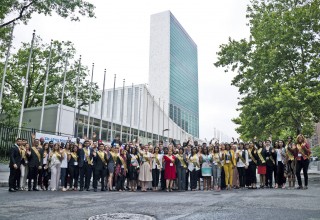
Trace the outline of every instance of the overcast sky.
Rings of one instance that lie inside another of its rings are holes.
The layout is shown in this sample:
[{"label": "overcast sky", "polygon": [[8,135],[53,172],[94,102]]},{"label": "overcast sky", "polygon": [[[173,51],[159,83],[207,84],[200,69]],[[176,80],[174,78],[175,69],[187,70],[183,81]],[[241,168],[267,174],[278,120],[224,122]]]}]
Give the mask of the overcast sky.
[{"label": "overcast sky", "polygon": [[122,79],[126,79],[127,85],[148,83],[150,27],[150,15],[167,10],[171,11],[198,46],[199,92],[200,126],[200,138],[212,139],[215,127],[230,137],[238,137],[235,131],[235,126],[230,119],[238,116],[237,107],[238,89],[230,85],[235,73],[225,73],[222,69],[214,67],[213,63],[217,60],[216,53],[219,49],[219,45],[227,42],[229,36],[237,40],[249,37],[249,29],[246,25],[246,8],[250,0],[203,0],[199,1],[189,0],[142,0],[136,1],[128,0],[106,1],[90,0],[96,7],[96,18],[81,18],[81,22],[72,22],[67,19],[63,19],[57,16],[47,17],[38,15],[34,15],[28,25],[20,25],[16,27],[15,32],[14,47],[19,47],[21,41],[30,41],[33,29],[49,44],[51,39],[69,41],[74,43],[78,53],[82,55],[82,63],[91,67],[92,62],[96,63],[94,79],[102,89],[103,69],[107,68],[107,88],[111,88],[113,84],[113,74],[117,74],[117,86],[122,86]]}]

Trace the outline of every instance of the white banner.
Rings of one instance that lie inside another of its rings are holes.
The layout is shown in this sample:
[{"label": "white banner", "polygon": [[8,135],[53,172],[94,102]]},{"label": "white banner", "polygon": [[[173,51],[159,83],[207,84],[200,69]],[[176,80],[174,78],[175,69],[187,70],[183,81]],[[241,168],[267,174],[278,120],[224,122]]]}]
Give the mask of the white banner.
[{"label": "white banner", "polygon": [[44,142],[54,141],[52,142],[55,143],[63,143],[61,142],[65,143],[69,140],[71,139],[68,137],[55,135],[40,133],[36,132],[36,139],[44,138]]}]

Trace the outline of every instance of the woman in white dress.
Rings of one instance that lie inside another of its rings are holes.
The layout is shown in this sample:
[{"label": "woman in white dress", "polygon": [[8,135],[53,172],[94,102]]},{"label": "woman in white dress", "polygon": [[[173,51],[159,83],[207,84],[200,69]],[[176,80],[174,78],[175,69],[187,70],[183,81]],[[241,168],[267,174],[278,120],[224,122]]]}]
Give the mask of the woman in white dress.
[{"label": "woman in white dress", "polygon": [[146,192],[147,191],[146,186],[147,182],[151,182],[152,180],[152,172],[151,174],[152,168],[152,164],[151,154],[148,150],[148,145],[145,145],[144,150],[142,150],[139,148],[138,147],[140,155],[141,163],[140,167],[139,180],[141,183],[141,190],[142,192]]},{"label": "woman in white dress", "polygon": [[61,151],[60,153],[60,147],[58,143],[56,143],[53,148],[53,149],[50,153],[49,158],[50,164],[51,176],[50,187],[52,191],[57,191],[59,188],[59,184],[61,168],[61,160],[63,159],[63,155]]}]

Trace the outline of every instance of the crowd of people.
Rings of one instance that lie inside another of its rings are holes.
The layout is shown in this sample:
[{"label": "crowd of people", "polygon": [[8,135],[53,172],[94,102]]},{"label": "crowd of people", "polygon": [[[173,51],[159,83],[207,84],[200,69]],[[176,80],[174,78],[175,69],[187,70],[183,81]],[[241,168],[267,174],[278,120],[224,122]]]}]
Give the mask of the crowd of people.
[{"label": "crowd of people", "polygon": [[[172,192],[173,190],[180,191],[210,190],[257,189],[257,173],[259,176],[260,188],[271,188],[294,189],[297,178],[298,184],[296,189],[308,189],[308,172],[309,160],[311,153],[309,145],[303,135],[298,135],[295,141],[291,136],[286,141],[278,140],[274,142],[270,140],[260,141],[255,140],[245,143],[239,141],[228,143],[211,142],[200,145],[195,141],[188,140],[181,145],[171,141],[165,147],[161,141],[155,147],[151,144],[143,145],[135,141],[123,145],[118,139],[109,144],[105,144],[99,141],[86,140],[82,143],[78,142],[57,143],[47,142],[33,138],[31,146],[26,140],[18,138],[10,153],[10,162],[9,191],[13,192],[26,190],[31,191],[48,190],[55,191],[59,190],[66,191],[89,191],[93,188],[94,193],[98,190],[98,186],[101,191],[137,191],[146,192],[147,190]],[[303,170],[304,180],[304,187],[301,178],[301,170]]]}]

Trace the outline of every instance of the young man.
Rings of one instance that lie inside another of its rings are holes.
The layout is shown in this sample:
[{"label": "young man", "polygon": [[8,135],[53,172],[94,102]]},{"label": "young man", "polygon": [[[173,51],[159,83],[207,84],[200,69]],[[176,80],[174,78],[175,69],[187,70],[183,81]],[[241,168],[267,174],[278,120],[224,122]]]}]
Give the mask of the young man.
[{"label": "young man", "polygon": [[9,181],[9,192],[15,192],[17,191],[19,187],[17,183],[19,183],[20,179],[20,170],[21,160],[21,156],[19,148],[22,140],[19,137],[18,139],[17,137],[16,142],[12,147],[10,153],[10,161],[9,166],[10,170]]}]

